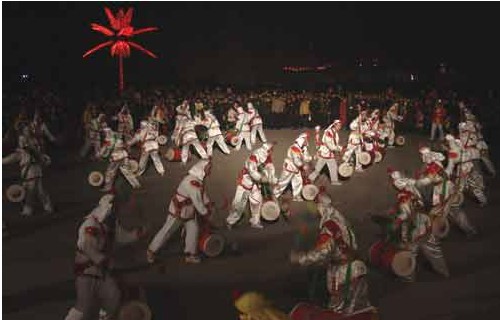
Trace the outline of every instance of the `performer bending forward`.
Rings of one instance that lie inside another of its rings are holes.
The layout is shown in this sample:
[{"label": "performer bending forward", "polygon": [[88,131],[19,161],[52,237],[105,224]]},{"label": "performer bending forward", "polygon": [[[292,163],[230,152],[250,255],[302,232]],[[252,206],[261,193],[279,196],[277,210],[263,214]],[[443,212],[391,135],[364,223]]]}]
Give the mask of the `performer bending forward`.
[{"label": "performer bending forward", "polygon": [[291,181],[293,198],[296,201],[303,201],[301,194],[303,185],[303,175],[308,167],[307,163],[311,161],[312,159],[308,151],[308,133],[301,133],[299,136],[289,148],[287,152],[287,155],[284,161],[282,172],[274,191],[275,197],[279,198]]},{"label": "performer bending forward", "polygon": [[246,204],[250,199],[250,206],[251,214],[250,223],[253,228],[263,228],[261,221],[260,211],[263,203],[262,188],[278,182],[275,176],[275,170],[271,156],[273,145],[266,142],[265,144],[253,152],[245,162],[244,166],[240,173],[237,181],[238,183],[232,206],[232,210],[227,219],[227,223],[230,228],[236,224],[240,220],[243,213],[246,208]]},{"label": "performer bending forward", "polygon": [[198,220],[201,219],[207,221],[210,213],[209,207],[210,201],[205,189],[205,178],[211,173],[211,164],[210,160],[199,160],[189,171],[178,187],[176,193],[172,198],[168,210],[168,215],[165,223],[152,240],[147,251],[147,259],[149,263],[153,263],[155,259],[155,254],[165,243],[181,226],[185,226],[185,247],[184,251],[186,255],[185,260],[186,263],[197,263],[201,262],[198,252],[199,227]]}]

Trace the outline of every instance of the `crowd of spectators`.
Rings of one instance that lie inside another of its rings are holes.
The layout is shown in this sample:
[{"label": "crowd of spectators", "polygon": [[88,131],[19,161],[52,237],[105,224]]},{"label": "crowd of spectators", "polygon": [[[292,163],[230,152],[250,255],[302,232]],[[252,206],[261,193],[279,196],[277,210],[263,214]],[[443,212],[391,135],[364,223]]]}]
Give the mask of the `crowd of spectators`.
[{"label": "crowd of spectators", "polygon": [[[325,126],[339,117],[345,124],[358,115],[359,106],[370,109],[377,108],[384,112],[395,102],[399,103],[399,114],[404,116],[405,120],[401,126],[401,130],[415,130],[430,133],[433,110],[437,103],[441,103],[446,111],[446,115],[443,125],[446,132],[455,127],[460,118],[458,102],[464,98],[453,92],[440,93],[436,90],[428,90],[412,96],[404,96],[390,87],[381,92],[368,93],[344,90],[340,92],[332,88],[319,91],[303,90],[289,90],[281,88],[248,89],[244,90],[232,87],[217,87],[194,90],[182,88],[152,88],[144,90],[130,89],[118,96],[95,99],[89,98],[85,102],[68,100],[59,92],[38,87],[21,95],[8,95],[4,93],[3,100],[3,132],[4,140],[15,132],[16,124],[26,118],[31,118],[35,109],[41,111],[45,121],[54,134],[62,133],[70,128],[69,133],[83,133],[82,113],[85,106],[92,105],[111,118],[126,104],[129,108],[137,125],[138,121],[148,116],[154,104],[162,109],[166,117],[168,131],[174,127],[175,119],[175,108],[184,100],[188,100],[193,112],[202,104],[204,108],[210,108],[224,125],[228,110],[236,104],[246,107],[246,102],[252,102],[258,109],[263,118],[265,127],[274,129],[289,128],[312,128],[317,125]],[[479,103],[469,98],[466,103],[473,107]]]}]

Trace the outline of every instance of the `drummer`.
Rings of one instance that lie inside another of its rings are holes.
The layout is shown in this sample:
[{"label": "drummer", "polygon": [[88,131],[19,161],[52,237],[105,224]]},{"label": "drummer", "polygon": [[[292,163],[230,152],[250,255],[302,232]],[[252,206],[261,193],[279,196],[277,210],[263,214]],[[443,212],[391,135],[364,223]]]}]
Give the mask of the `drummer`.
[{"label": "drummer", "polygon": [[22,134],[19,140],[19,145],[15,152],[7,156],[2,159],[2,165],[19,162],[21,174],[21,183],[26,193],[23,207],[21,213],[22,216],[30,216],[33,214],[35,203],[35,197],[38,197],[42,203],[44,210],[49,213],[53,213],[53,208],[51,200],[49,196],[44,189],[42,181],[43,172],[42,168],[50,163],[50,158],[46,155],[42,153],[41,149],[36,146],[36,144],[31,143],[34,139],[31,129],[26,123],[21,130]]},{"label": "drummer", "polygon": [[368,269],[364,262],[356,258],[357,245],[355,235],[352,228],[341,213],[334,208],[332,204],[331,199],[326,193],[320,193],[316,199],[318,212],[321,216],[321,220],[319,226],[319,233],[315,246],[312,250],[305,252],[300,252],[292,251],[290,257],[291,263],[298,264],[302,266],[320,265],[327,264],[326,286],[330,295],[330,300],[328,304],[328,308],[336,312],[344,314],[351,314],[359,310],[371,307],[368,294],[368,284],[366,277]]},{"label": "drummer", "polygon": [[156,170],[160,176],[164,175],[165,171],[158,152],[159,148],[158,139],[158,127],[152,122],[156,120],[149,119],[149,121],[143,120],[140,124],[140,128],[130,141],[127,142],[127,146],[129,147],[139,142],[141,146],[141,153],[137,175],[138,176],[142,175],[145,171],[150,156],[153,161]]},{"label": "drummer", "polygon": [[[421,194],[416,188],[414,179],[406,178],[398,171],[390,171],[391,182],[397,191],[397,205],[395,209],[391,211],[389,229],[387,236],[387,240],[397,245],[400,249],[409,250],[416,260],[419,249],[435,271],[445,277],[449,276],[448,268],[441,248],[440,241],[432,232],[431,225],[431,221],[428,215],[423,213],[423,200]],[[410,275],[401,278],[406,281],[414,282],[416,275],[414,270]]]},{"label": "drummer", "polygon": [[250,208],[251,214],[250,223],[251,227],[261,229],[264,227],[261,223],[261,208],[264,200],[264,196],[272,197],[272,189],[270,186],[276,184],[278,180],[275,176],[275,168],[272,162],[271,154],[273,149],[273,144],[269,143],[264,143],[261,147],[252,152],[252,153],[245,162],[243,168],[238,175],[236,192],[234,198],[231,211],[226,220],[228,227],[231,228],[240,220],[246,207],[247,202],[250,201]]},{"label": "drummer", "polygon": [[[316,165],[314,171],[309,175],[309,179],[313,181],[317,178],[324,166],[327,165],[329,172],[331,183],[331,185],[342,185],[338,178],[338,173],[336,155],[341,153],[342,147],[339,142],[339,132],[342,126],[341,120],[336,119],[324,132],[323,135],[322,140],[317,143]],[[317,132],[319,136],[319,126]]]}]

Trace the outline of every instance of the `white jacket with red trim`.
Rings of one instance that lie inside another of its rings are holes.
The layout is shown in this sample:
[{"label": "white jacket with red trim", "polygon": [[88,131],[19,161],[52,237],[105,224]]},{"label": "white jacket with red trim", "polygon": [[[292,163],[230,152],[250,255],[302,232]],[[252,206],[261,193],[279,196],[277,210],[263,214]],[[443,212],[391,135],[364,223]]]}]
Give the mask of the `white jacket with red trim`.
[{"label": "white jacket with red trim", "polygon": [[206,216],[210,214],[209,206],[210,201],[204,187],[204,180],[206,173],[205,168],[210,162],[206,160],[201,160],[191,168],[187,176],[182,180],[177,189],[175,194],[172,198],[169,205],[169,213],[176,217],[183,219],[193,219],[197,213],[203,216]]},{"label": "white jacket with red trim", "polygon": [[339,145],[339,136],[338,132],[334,129],[332,125],[324,131],[321,142],[320,146],[318,149],[317,155],[325,159],[331,159],[335,157],[335,153],[342,151],[342,146]]}]

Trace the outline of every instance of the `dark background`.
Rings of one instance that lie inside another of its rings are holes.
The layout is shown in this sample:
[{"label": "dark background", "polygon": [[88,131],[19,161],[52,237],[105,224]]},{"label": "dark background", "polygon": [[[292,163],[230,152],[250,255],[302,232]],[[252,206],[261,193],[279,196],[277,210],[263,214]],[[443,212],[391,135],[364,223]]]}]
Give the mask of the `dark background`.
[{"label": "dark background", "polygon": [[281,68],[286,65],[316,65],[330,63],[334,66],[354,66],[356,59],[378,57],[381,66],[411,67],[422,73],[434,72],[438,64],[444,61],[465,79],[470,86],[481,89],[492,87],[498,75],[500,53],[495,38],[499,28],[496,3],[458,2],[354,2],[346,3],[324,2],[142,2],[15,2],[3,3],[3,68],[4,86],[16,82],[21,73],[29,74],[33,79],[76,91],[89,87],[117,86],[117,61],[110,57],[108,48],[84,60],[81,54],[107,38],[89,29],[92,22],[109,25],[103,10],[104,4],[115,12],[118,8],[131,6],[135,9],[132,25],[137,27],[158,26],[161,31],[137,36],[135,40],[158,55],[160,59],[152,59],[135,50],[125,62],[125,82],[130,85],[227,82],[252,84],[280,81],[283,75]]}]

